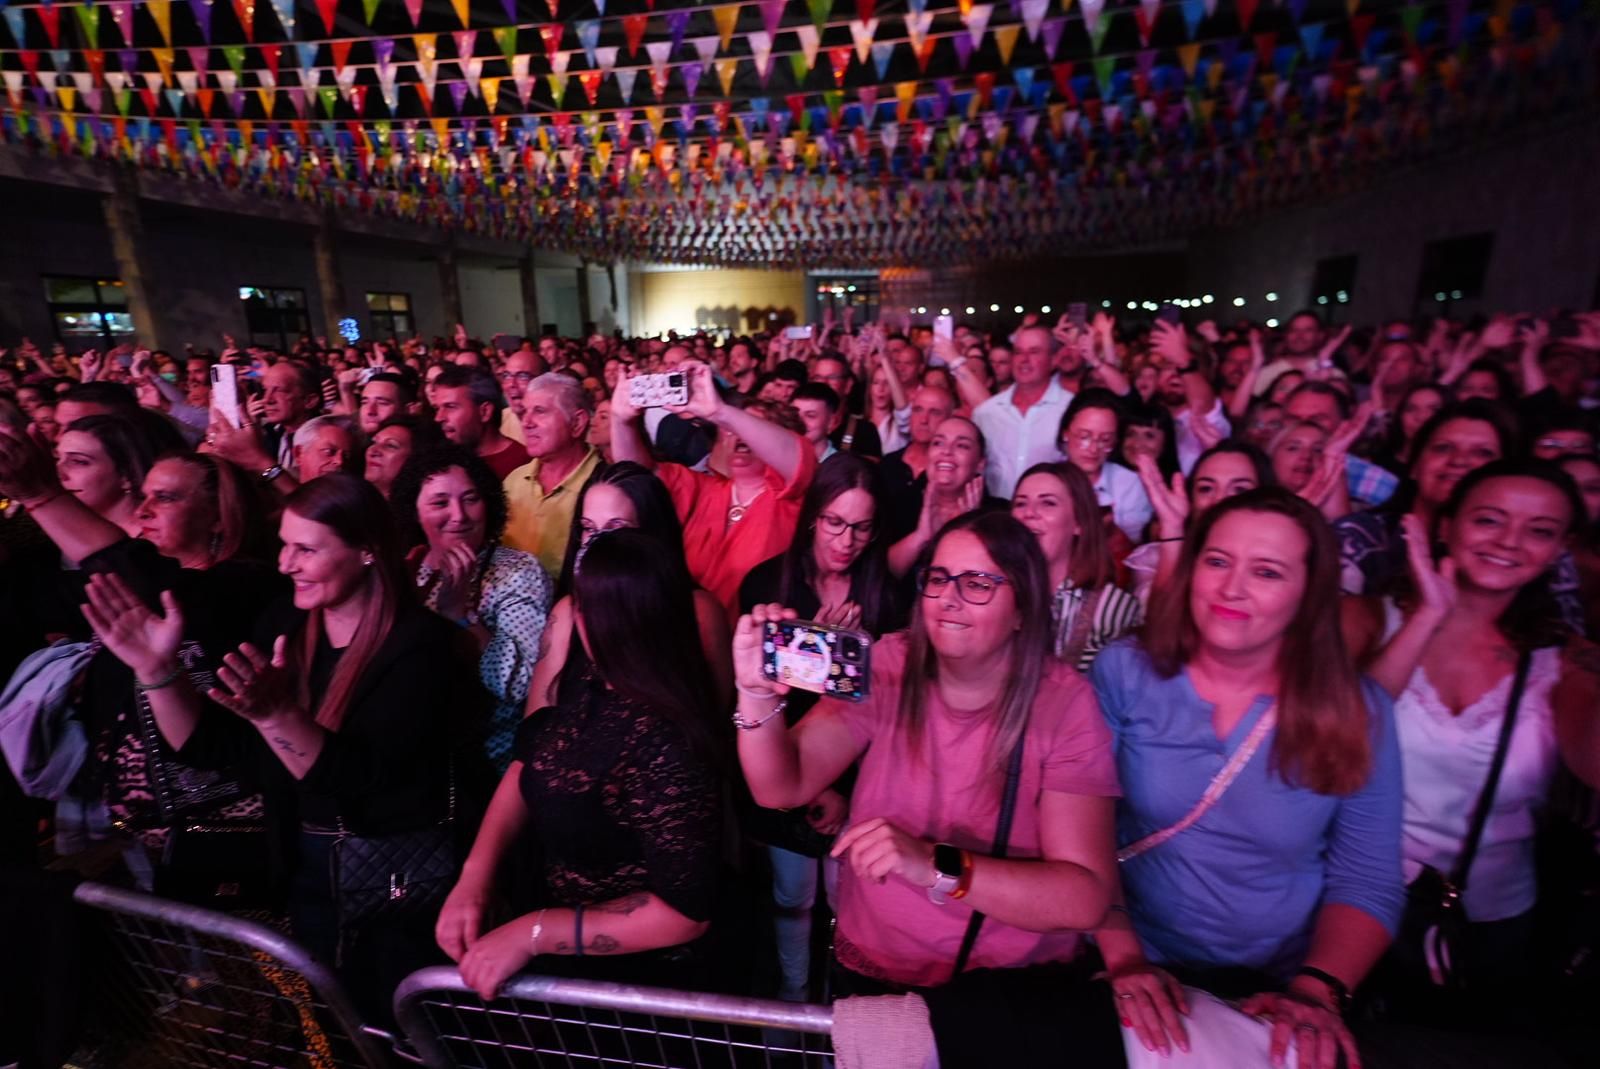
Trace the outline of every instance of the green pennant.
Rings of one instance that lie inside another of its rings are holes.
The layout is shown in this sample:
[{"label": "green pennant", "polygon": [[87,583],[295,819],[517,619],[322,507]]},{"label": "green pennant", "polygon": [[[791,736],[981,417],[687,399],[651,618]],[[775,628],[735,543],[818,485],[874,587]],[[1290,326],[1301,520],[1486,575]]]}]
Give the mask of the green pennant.
[{"label": "green pennant", "polygon": [[517,37],[517,26],[507,26],[494,29],[491,34],[501,49],[507,63],[511,63],[516,55]]},{"label": "green pennant", "polygon": [[808,0],[808,7],[814,24],[819,31],[823,29],[831,12],[834,0]]},{"label": "green pennant", "polygon": [[946,129],[948,133],[948,137],[952,139],[956,137],[961,121],[959,116],[951,115],[946,117]]},{"label": "green pennant", "polygon": [[242,66],[246,53],[245,45],[226,45],[221,49],[229,66],[235,75],[240,75],[242,71]]},{"label": "green pennant", "polygon": [[837,121],[842,108],[845,96],[844,92],[840,90],[830,90],[823,92],[822,97],[832,119]]},{"label": "green pennant", "polygon": [[114,97],[115,106],[118,113],[124,118],[128,117],[132,95],[132,91],[127,89],[115,90]]},{"label": "green pennant", "polygon": [[1400,16],[1403,29],[1407,41],[1414,43],[1420,23],[1424,14],[1424,7],[1420,4],[1409,4],[1401,9]]},{"label": "green pennant", "polygon": [[800,129],[808,134],[811,130],[811,113],[809,108],[801,108],[796,118]]},{"label": "green pennant", "polygon": [[186,127],[191,136],[192,142],[197,146],[203,145],[202,129],[200,122],[197,118],[192,118],[186,121]]},{"label": "green pennant", "polygon": [[97,4],[87,3],[75,4],[75,12],[85,37],[84,48],[98,48],[98,30],[100,19],[100,8]]},{"label": "green pennant", "polygon": [[1106,98],[1110,96],[1112,78],[1115,72],[1117,64],[1117,56],[1097,56],[1093,61],[1093,66],[1101,97]]},{"label": "green pennant", "polygon": [[335,113],[339,96],[338,86],[325,86],[317,88],[318,96],[328,117],[333,117]]},{"label": "green pennant", "polygon": [[1097,21],[1095,26],[1091,33],[1092,51],[1098,54],[1106,37],[1114,17],[1113,13],[1104,13]]},{"label": "green pennant", "polygon": [[790,62],[795,82],[797,87],[803,87],[810,69],[805,56],[803,52],[794,52],[789,54],[788,58]]},{"label": "green pennant", "polygon": [[363,0],[364,17],[366,25],[370,28],[373,22],[375,13],[379,6],[380,0]]}]

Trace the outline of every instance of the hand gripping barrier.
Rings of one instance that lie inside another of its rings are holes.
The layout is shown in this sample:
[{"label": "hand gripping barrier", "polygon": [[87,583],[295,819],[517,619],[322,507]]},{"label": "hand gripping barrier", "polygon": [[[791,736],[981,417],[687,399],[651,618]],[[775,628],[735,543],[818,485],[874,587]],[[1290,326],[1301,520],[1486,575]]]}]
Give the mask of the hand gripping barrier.
[{"label": "hand gripping barrier", "polygon": [[466,987],[453,967],[421,969],[404,980],[395,995],[395,1016],[424,1064],[433,1069],[521,1069],[525,1067],[581,1069],[822,1069],[833,1064],[829,1034],[833,1017],[829,1007],[578,980],[526,975],[511,980],[495,1001],[486,1003]]}]

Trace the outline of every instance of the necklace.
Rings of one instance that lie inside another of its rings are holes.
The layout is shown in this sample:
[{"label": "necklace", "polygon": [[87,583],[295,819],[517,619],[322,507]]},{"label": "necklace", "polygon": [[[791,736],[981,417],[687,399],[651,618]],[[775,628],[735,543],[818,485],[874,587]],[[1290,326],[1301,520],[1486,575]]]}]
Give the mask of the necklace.
[{"label": "necklace", "polygon": [[730,482],[730,499],[732,503],[727,512],[727,521],[729,525],[737,524],[744,518],[750,505],[766,491],[764,486],[753,494],[750,499],[742,503],[738,499],[737,485]]}]

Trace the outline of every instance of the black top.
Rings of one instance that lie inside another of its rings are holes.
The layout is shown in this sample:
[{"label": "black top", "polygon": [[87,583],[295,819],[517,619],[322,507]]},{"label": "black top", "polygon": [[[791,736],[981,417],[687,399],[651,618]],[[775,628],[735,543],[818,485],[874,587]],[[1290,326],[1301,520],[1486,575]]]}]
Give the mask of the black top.
[{"label": "black top", "polygon": [[[279,822],[334,826],[341,821],[352,833],[373,835],[420,829],[441,820],[447,813],[451,755],[457,764],[457,782],[481,782],[481,769],[461,767],[472,751],[472,740],[481,738],[484,698],[459,650],[459,630],[424,608],[410,604],[398,612],[391,632],[358,682],[339,731],[327,733],[317,760],[297,782],[250,725],[226,710],[210,704],[179,756],[203,767],[234,765],[250,769],[268,794],[269,814]],[[273,605],[258,622],[253,641],[264,652],[281,633],[294,641],[307,615],[286,598]],[[322,638],[310,665],[310,692],[314,702],[323,696],[342,653]]]},{"label": "black top", "polygon": [[915,529],[918,521],[927,484],[926,471],[915,476],[904,460],[905,448],[890,454],[880,463],[879,470],[886,494],[888,519],[886,533],[891,544],[903,538]]},{"label": "black top", "polygon": [[722,832],[720,781],[713,767],[694,751],[684,733],[670,720],[616,694],[600,681],[575,638],[570,656],[579,657],[582,671],[565,674],[559,702],[524,719],[518,730],[514,756],[522,763],[520,786],[529,814],[529,832],[542,854],[543,874],[552,905],[590,904],[648,891],[691,920],[710,921],[718,883]]},{"label": "black top", "polygon": [[[847,413],[839,426],[830,436],[830,441],[840,450],[863,458],[877,460],[883,457],[880,437],[872,421],[863,416]],[[852,439],[847,447],[844,439],[848,431]]]}]

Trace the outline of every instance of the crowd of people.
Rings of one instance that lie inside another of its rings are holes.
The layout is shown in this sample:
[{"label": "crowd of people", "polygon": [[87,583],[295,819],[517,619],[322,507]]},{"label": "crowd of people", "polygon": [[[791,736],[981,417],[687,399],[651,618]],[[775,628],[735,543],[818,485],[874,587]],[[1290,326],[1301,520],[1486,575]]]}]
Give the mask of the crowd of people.
[{"label": "crowd of people", "polygon": [[[999,331],[891,316],[756,337],[445,339],[204,351],[0,349],[0,714],[7,865],[35,864],[43,832],[61,855],[112,842],[126,883],[203,905],[274,910],[377,1017],[407,971],[447,957],[485,998],[522,970],[809,1000],[919,992],[928,1002],[942,1064],[1043,1064],[1025,1054],[1069,1043],[1077,1064],[1123,1065],[1123,1049],[1189,1051],[1198,999],[1214,997],[1269,1023],[1262,1057],[1304,1065],[1423,1064],[1465,1035],[1458,1064],[1583,1064],[1594,1048],[1573,1000],[1595,991],[1594,789],[1600,778],[1600,523],[1600,313],[1567,313],[1336,328],[1307,310],[1277,326],[1027,316]],[[772,670],[775,636],[798,619],[837,635],[824,694],[786,686]],[[353,859],[405,848],[418,857],[412,909],[375,905]]]}]

